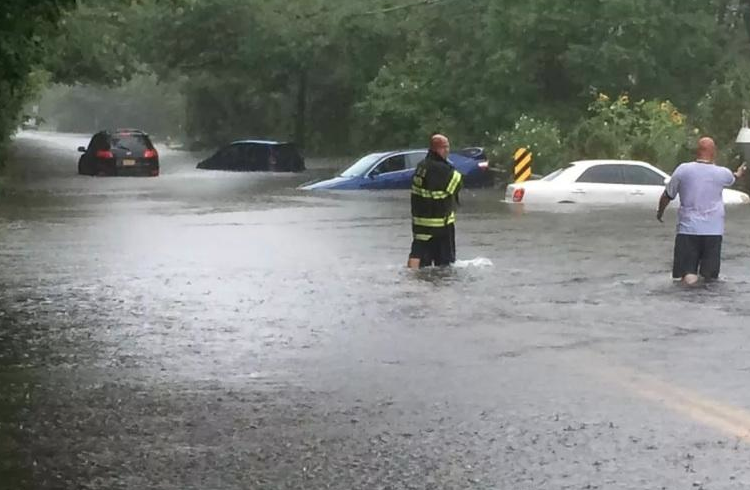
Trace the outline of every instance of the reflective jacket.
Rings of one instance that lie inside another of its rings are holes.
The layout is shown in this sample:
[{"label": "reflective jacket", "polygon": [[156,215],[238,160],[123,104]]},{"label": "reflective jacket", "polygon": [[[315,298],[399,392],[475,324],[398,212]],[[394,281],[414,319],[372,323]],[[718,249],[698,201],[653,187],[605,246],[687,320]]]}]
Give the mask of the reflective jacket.
[{"label": "reflective jacket", "polygon": [[447,161],[434,152],[430,151],[422,162],[418,164],[412,182],[411,203],[413,236],[415,240],[426,241],[436,236],[440,236],[447,232],[447,226],[455,222],[455,212],[457,200],[457,196],[462,184],[462,175]]}]

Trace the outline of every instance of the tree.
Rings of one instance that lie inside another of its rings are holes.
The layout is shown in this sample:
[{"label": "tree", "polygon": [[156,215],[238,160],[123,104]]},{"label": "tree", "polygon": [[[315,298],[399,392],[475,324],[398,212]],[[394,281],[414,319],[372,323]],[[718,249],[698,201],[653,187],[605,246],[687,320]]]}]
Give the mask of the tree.
[{"label": "tree", "polygon": [[0,165],[3,159],[3,152],[7,139],[15,129],[24,104],[39,89],[44,78],[35,71],[43,59],[47,41],[54,36],[57,22],[65,9],[73,6],[73,0],[5,0],[0,6]]},{"label": "tree", "polygon": [[[296,140],[313,151],[342,152],[367,147],[424,145],[425,135],[437,130],[448,132],[459,145],[494,144],[499,134],[506,134],[523,115],[557,129],[563,137],[593,115],[586,110],[597,93],[626,94],[633,100],[670,100],[689,117],[700,117],[702,127],[714,127],[713,120],[731,109],[709,110],[697,103],[726,85],[732,66],[745,66],[750,52],[750,0],[569,0],[526,0],[289,0],[281,3],[264,0],[104,0],[78,0],[78,9],[67,16],[45,65],[55,82],[117,85],[133,76],[155,74],[159,80],[180,88],[186,102],[186,130],[192,138],[210,146],[238,137],[254,136]],[[740,86],[741,74],[736,74],[732,87]]]}]

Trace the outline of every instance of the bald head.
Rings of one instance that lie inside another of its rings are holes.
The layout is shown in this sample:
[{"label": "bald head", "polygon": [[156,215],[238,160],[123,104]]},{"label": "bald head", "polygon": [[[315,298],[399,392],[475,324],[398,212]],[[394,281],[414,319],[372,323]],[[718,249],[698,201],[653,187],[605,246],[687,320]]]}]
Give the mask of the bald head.
[{"label": "bald head", "polygon": [[699,139],[697,146],[696,153],[697,160],[708,162],[714,162],[716,155],[716,147],[715,143],[713,139],[709,137],[703,137]]},{"label": "bald head", "polygon": [[450,143],[447,137],[441,134],[436,134],[431,137],[429,147],[431,151],[439,155],[444,159],[446,159],[450,151]]}]

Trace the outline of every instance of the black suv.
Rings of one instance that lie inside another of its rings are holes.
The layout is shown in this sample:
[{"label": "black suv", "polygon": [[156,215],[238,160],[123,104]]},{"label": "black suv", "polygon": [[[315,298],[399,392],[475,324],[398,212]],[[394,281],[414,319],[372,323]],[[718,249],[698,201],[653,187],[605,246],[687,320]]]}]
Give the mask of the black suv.
[{"label": "black suv", "polygon": [[132,176],[130,175],[159,176],[159,156],[148,136],[145,132],[135,129],[119,129],[115,131],[101,131],[94,134],[87,148],[79,146],[78,150],[83,153],[78,161],[78,173],[82,175],[91,175]]}]

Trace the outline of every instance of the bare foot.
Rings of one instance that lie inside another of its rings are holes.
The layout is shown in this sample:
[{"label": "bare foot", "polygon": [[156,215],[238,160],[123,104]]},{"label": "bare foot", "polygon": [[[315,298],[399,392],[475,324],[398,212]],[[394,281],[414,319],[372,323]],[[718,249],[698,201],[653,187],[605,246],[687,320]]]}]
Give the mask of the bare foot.
[{"label": "bare foot", "polygon": [[683,284],[687,285],[688,286],[692,286],[696,285],[699,281],[699,276],[694,274],[688,274],[684,276],[682,280]]}]

